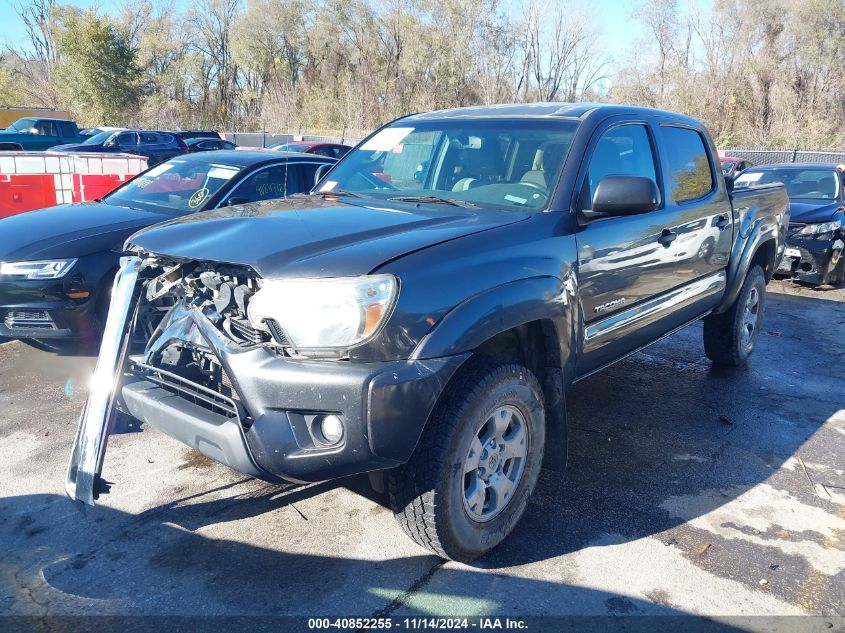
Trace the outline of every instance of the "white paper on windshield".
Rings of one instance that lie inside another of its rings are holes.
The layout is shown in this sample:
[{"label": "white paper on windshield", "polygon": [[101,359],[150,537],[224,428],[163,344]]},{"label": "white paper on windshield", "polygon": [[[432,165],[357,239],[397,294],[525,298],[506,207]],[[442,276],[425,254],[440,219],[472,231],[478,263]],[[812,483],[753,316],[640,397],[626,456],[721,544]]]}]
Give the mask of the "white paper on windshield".
[{"label": "white paper on windshield", "polygon": [[736,184],[740,184],[747,183],[751,184],[755,183],[760,180],[763,176],[765,172],[753,172],[749,173],[743,174],[737,179]]},{"label": "white paper on windshield", "polygon": [[213,179],[229,180],[237,174],[238,170],[230,168],[224,167],[212,167],[208,173],[208,178]]},{"label": "white paper on windshield", "polygon": [[320,191],[331,191],[336,187],[337,183],[337,181],[327,181],[321,186]]},{"label": "white paper on windshield", "polygon": [[384,129],[377,133],[370,139],[359,148],[368,151],[391,151],[408,135],[415,130],[413,127],[393,127]]},{"label": "white paper on windshield", "polygon": [[172,168],[174,166],[171,164],[162,164],[153,168],[146,172],[145,177],[153,177],[158,176],[164,173]]}]

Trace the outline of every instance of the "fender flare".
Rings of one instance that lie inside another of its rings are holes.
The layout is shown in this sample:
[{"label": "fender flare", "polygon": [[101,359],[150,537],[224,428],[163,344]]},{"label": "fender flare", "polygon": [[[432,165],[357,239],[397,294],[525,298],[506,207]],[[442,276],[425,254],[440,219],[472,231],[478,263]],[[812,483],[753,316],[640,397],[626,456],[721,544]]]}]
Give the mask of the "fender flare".
[{"label": "fender flare", "polygon": [[731,262],[728,268],[728,277],[725,292],[721,303],[714,309],[714,313],[722,313],[730,309],[738,296],[750,267],[751,262],[758,251],[766,242],[773,241],[775,248],[775,268],[778,263],[778,256],[783,254],[784,241],[779,233],[777,221],[772,224],[761,218],[754,222],[749,231],[747,238],[742,238],[742,227],[737,237],[735,247],[731,257]]},{"label": "fender flare", "polygon": [[[411,355],[412,360],[417,360],[454,355],[471,351],[497,334],[533,321],[548,319],[557,325],[563,322],[575,304],[573,290],[556,276],[538,276],[513,281],[494,287],[467,299],[448,312],[435,327],[419,343]],[[562,344],[569,345],[571,332],[557,332]]]}]

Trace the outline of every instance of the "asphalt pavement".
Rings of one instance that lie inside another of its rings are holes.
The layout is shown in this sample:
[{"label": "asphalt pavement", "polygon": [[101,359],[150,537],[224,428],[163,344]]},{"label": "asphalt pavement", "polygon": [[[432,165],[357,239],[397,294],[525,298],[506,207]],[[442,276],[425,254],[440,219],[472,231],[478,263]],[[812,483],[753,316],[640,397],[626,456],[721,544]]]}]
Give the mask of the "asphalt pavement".
[{"label": "asphalt pavement", "polygon": [[772,285],[761,340],[748,366],[735,370],[715,369],[704,356],[699,323],[573,387],[568,394],[570,419],[569,462],[565,473],[544,471],[523,521],[501,546],[472,565],[441,562],[404,537],[382,499],[360,478],[300,487],[269,485],[229,471],[150,428],[111,437],[103,476],[114,485],[99,507],[80,513],[63,494],[64,472],[94,358],[38,349],[20,341],[0,346],[0,615],[274,615],[343,616],[498,615],[503,616],[697,614],[711,617],[813,615],[834,619],[821,624],[838,629],[845,614],[845,291],[809,291],[778,281]]}]

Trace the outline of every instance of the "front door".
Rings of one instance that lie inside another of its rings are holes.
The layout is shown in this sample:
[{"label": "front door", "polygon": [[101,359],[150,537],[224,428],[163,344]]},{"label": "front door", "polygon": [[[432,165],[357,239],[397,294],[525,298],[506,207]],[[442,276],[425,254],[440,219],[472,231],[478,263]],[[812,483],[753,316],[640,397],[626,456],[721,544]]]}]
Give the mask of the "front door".
[{"label": "front door", "polygon": [[653,340],[676,325],[681,325],[687,312],[700,308],[699,299],[718,296],[717,280],[706,279],[718,249],[715,243],[703,246],[704,239],[713,233],[721,235],[721,229],[712,217],[710,205],[697,203],[705,186],[708,193],[716,190],[716,181],[706,154],[683,168],[692,170],[690,176],[678,178],[673,166],[658,159],[658,148],[663,147],[665,139],[658,137],[662,129],[644,122],[611,125],[596,134],[584,177],[579,204],[582,209],[589,207],[599,181],[607,175],[631,175],[651,178],[658,183],[662,199],[660,208],[649,213],[601,218],[587,223],[577,235],[581,310],[583,329],[582,353],[578,362],[578,373],[583,375]]}]

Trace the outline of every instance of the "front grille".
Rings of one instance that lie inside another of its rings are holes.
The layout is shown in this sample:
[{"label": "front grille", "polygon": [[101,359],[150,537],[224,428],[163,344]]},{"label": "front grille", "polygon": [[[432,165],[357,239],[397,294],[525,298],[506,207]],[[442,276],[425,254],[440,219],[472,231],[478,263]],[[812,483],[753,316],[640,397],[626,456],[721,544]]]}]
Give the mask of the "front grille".
[{"label": "front grille", "polygon": [[56,329],[55,324],[46,310],[8,310],[4,319],[4,323],[7,328],[11,330],[19,329],[21,330],[42,329],[49,330]]},{"label": "front grille", "polygon": [[[234,420],[243,421],[245,416],[243,416],[240,405],[231,397],[224,394],[222,388],[217,391],[196,383],[174,373],[136,361],[132,366],[132,373],[158,385],[162,388],[199,406]],[[227,391],[231,394],[235,393],[227,376],[226,378],[228,385]]]},{"label": "front grille", "polygon": [[267,334],[253,328],[247,320],[234,317],[227,317],[226,321],[229,325],[232,331],[231,333],[236,335],[243,339],[245,343],[257,345],[267,341]]}]

